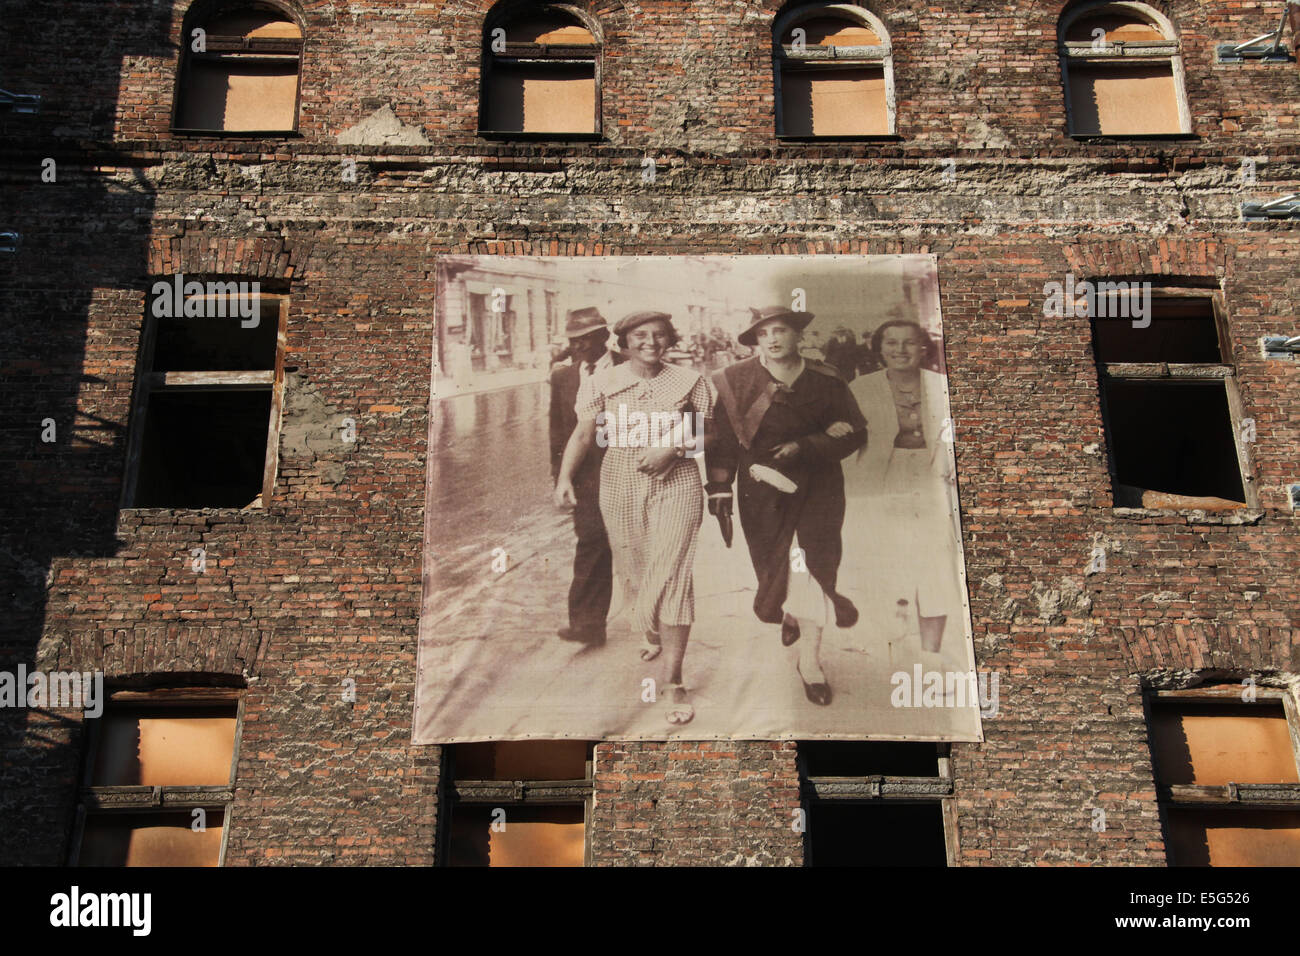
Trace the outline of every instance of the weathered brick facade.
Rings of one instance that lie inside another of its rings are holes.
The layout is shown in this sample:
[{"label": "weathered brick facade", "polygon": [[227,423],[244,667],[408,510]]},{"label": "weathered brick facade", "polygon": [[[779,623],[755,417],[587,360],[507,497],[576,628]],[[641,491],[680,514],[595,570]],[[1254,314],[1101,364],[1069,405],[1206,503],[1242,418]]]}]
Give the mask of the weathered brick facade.
[{"label": "weathered brick facade", "polygon": [[[5,498],[0,549],[9,608],[0,627],[0,665],[103,671],[117,681],[211,683],[248,687],[226,864],[434,863],[440,748],[411,746],[436,256],[455,252],[535,255],[932,253],[938,260],[975,648],[980,670],[1001,673],[1001,707],[980,744],[952,748],[962,863],[1164,864],[1142,688],[1185,685],[1197,672],[1283,684],[1300,674],[1300,530],[1285,487],[1300,480],[1297,362],[1262,358],[1260,336],[1296,333],[1300,248],[1293,222],[1242,223],[1240,202],[1292,193],[1300,176],[1296,64],[1216,64],[1213,45],[1274,28],[1276,4],[1155,2],[1179,30],[1194,137],[1086,143],[1067,137],[1056,38],[1061,2],[866,3],[892,34],[899,140],[885,143],[785,144],[774,138],[771,27],[778,2],[577,0],[604,29],[601,142],[488,142],[476,136],[481,30],[489,0],[298,2],[305,41],[298,136],[258,139],[172,135],[169,128],[185,4],[75,0],[39,9],[6,2],[2,87],[44,97],[39,115],[3,114],[1,229],[21,232],[18,253],[1,256]],[[285,411],[275,495],[265,510],[118,510],[137,352],[150,277],[181,271],[257,277],[289,293]],[[1227,517],[1114,509],[1088,319],[1043,317],[1043,284],[1071,273],[1148,278],[1223,290],[1242,407],[1258,426],[1251,453],[1260,509]],[[800,863],[803,840],[789,825],[800,794],[794,743],[609,743],[598,746],[591,850],[596,863]],[[84,746],[77,713],[0,712],[0,860],[52,865],[66,861]],[[395,145],[350,129],[388,106],[403,125]],[[1105,572],[1085,574],[1096,535],[1108,548]],[[1259,157],[1256,185],[1241,184],[1242,158]],[[356,443],[336,440],[342,417],[356,419]],[[190,571],[189,552],[206,548],[207,573]],[[56,421],[58,441],[39,441],[44,418]],[[355,705],[337,692],[346,677],[356,680]],[[641,180],[645,156],[659,163],[654,183]],[[1104,833],[1088,826],[1095,807],[1108,814]],[[56,160],[57,181],[41,181],[44,158]]]}]

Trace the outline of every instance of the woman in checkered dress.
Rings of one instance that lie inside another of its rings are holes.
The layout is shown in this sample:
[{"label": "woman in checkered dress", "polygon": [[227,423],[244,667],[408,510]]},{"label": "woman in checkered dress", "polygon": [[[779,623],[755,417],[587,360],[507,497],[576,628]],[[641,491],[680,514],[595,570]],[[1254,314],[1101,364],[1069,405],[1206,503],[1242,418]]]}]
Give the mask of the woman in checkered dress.
[{"label": "woman in checkered dress", "polygon": [[663,653],[659,695],[667,702],[666,718],[670,724],[685,724],[695,716],[682,681],[682,662],[694,616],[693,565],[704,500],[700,470],[684,446],[687,439],[696,438],[695,450],[700,447],[698,428],[674,433],[669,441],[649,428],[638,433],[635,422],[668,413],[680,424],[688,414],[692,423],[712,415],[713,398],[708,383],[699,373],[663,362],[663,354],[679,339],[666,313],[638,312],[623,318],[613,329],[629,361],[594,374],[580,387],[576,402],[578,423],[566,447],[555,492],[557,505],[573,505],[572,476],[601,431],[607,448],[601,470],[600,507],[613,554],[616,575],[623,580],[637,628],[646,635],[645,661]]}]

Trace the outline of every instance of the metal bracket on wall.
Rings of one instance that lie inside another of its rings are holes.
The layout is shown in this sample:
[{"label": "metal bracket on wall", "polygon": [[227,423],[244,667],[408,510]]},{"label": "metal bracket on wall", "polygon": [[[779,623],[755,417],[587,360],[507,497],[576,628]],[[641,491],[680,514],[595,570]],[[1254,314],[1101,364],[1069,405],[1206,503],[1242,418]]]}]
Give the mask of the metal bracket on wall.
[{"label": "metal bracket on wall", "polygon": [[1261,339],[1261,346],[1264,357],[1268,359],[1295,359],[1300,350],[1300,336],[1287,337],[1283,336],[1266,336]]},{"label": "metal bracket on wall", "polygon": [[39,112],[41,97],[36,94],[17,94],[4,90],[0,90],[0,107],[7,107],[15,114],[35,114]]},{"label": "metal bracket on wall", "polygon": [[1241,209],[1243,221],[1257,221],[1275,219],[1285,219],[1300,218],[1300,193],[1295,193],[1267,202],[1243,202]]},{"label": "metal bracket on wall", "polygon": [[16,253],[21,237],[19,233],[8,231],[6,232],[0,232],[0,253]]},{"label": "metal bracket on wall", "polygon": [[[1244,63],[1247,59],[1267,62],[1295,62],[1295,57],[1289,53],[1282,43],[1282,35],[1289,19],[1291,23],[1293,36],[1300,32],[1300,3],[1295,0],[1287,0],[1283,5],[1280,23],[1276,29],[1240,44],[1222,43],[1216,45],[1216,63]],[[1271,45],[1265,45],[1269,40],[1273,41]]]}]

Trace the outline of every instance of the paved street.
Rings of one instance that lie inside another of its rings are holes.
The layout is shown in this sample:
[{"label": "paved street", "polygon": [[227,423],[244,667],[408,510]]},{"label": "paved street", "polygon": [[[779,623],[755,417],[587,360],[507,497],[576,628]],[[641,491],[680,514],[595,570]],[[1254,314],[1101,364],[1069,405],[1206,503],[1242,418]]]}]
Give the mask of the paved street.
[{"label": "paved street", "polygon": [[[750,611],[755,583],[738,521],[733,549],[724,548],[715,519],[705,514],[696,565],[696,621],[685,659],[684,678],[697,714],[693,722],[678,730],[664,721],[661,704],[642,702],[642,679],[658,675],[658,664],[639,661],[640,641],[626,616],[614,614],[605,648],[587,651],[557,639],[555,629],[564,624],[573,550],[572,520],[551,505],[547,426],[548,387],[544,383],[441,400],[436,405],[430,453],[435,463],[430,501],[434,571],[422,641],[417,741],[482,739],[489,736],[641,739],[738,737],[757,739],[849,736],[934,737],[975,734],[974,714],[967,708],[891,708],[891,675],[921,662],[925,670],[964,671],[970,668],[963,627],[954,621],[938,654],[921,651],[917,633],[903,633],[893,608],[873,599],[867,585],[882,559],[848,543],[841,585],[864,613],[854,629],[827,631],[821,658],[836,698],[828,708],[808,703],[794,669],[797,647],[782,648],[777,627],[760,624]],[[508,570],[492,569],[501,552],[504,548]]]}]

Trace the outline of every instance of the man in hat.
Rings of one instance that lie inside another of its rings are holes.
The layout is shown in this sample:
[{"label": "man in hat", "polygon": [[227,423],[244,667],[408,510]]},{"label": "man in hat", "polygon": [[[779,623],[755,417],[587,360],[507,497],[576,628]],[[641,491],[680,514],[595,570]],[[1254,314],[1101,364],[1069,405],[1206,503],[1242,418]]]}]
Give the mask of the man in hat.
[{"label": "man in hat", "polygon": [[[557,632],[562,639],[594,646],[604,645],[612,588],[612,556],[599,506],[600,471],[604,448],[595,448],[586,457],[574,476],[576,504],[573,514],[576,543],[572,581],[568,597],[569,623]],[[607,345],[609,333],[607,321],[595,306],[567,312],[565,333],[569,341],[570,364],[558,367],[551,372],[550,429],[551,468],[553,483],[558,476],[565,447],[577,423],[575,400],[580,385],[598,371],[623,361],[623,357],[610,351]]]},{"label": "man in hat", "polygon": [[[842,629],[855,625],[859,614],[850,600],[835,590],[842,551],[841,530],[845,512],[844,480],[840,462],[866,443],[866,423],[844,379],[832,366],[800,355],[798,342],[814,315],[781,307],[751,309],[752,319],[737,341],[756,349],[757,355],[715,372],[713,380],[718,397],[710,440],[705,452],[710,514],[729,517],[732,509],[732,482],[737,482],[739,516],[759,585],[753,609],[762,622],[782,625],[782,641],[787,647],[802,638],[797,667],[808,700],[820,705],[830,704],[832,693],[820,663],[821,633],[831,620]],[[826,429],[841,422],[833,438]]]}]

